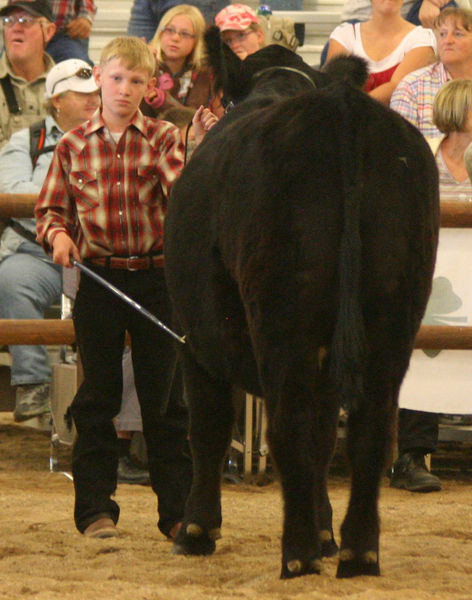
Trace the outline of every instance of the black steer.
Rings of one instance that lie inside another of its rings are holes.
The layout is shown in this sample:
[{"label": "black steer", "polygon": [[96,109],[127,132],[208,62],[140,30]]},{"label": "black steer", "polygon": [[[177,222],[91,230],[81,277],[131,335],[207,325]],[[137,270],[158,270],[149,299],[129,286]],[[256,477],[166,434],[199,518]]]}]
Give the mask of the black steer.
[{"label": "black steer", "polygon": [[[437,243],[439,216],[438,185],[435,161],[423,137],[403,119],[346,83],[333,83],[320,89],[305,82],[306,92],[291,98],[271,100],[270,89],[295,90],[305,76],[286,69],[269,73],[270,84],[261,77],[251,95],[225,117],[197,149],[172,192],[165,223],[166,274],[177,326],[186,337],[182,360],[190,411],[190,439],[194,462],[194,478],[181,531],[173,546],[177,554],[212,554],[221,526],[220,477],[235,418],[231,394],[232,383],[266,399],[270,450],[280,476],[284,499],[282,550],[282,578],[321,572],[321,558],[336,553],[327,488],[328,467],[335,443],[340,402],[349,405],[347,448],[352,474],[350,503],[342,526],[338,576],[379,575],[378,487],[391,437],[400,385],[404,376],[430,290]],[[261,98],[260,84],[267,99],[253,111],[255,97]]]}]

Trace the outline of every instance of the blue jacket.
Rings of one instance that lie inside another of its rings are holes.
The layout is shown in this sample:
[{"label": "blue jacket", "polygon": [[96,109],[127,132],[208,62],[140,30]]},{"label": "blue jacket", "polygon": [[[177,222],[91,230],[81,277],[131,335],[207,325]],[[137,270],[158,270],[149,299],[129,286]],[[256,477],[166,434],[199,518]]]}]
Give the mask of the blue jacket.
[{"label": "blue jacket", "polygon": [[[53,153],[52,151],[40,155],[34,169],[30,155],[30,135],[29,128],[25,128],[12,134],[9,140],[0,151],[0,193],[35,194],[39,193],[49,168]],[[45,121],[46,129],[46,135],[45,146],[55,145],[63,134],[52,116],[47,116]],[[25,239],[8,227],[3,233],[2,242],[7,242],[11,250],[16,251],[13,247],[19,245]],[[34,218],[22,218],[17,220],[26,228],[36,234],[35,222]]]}]

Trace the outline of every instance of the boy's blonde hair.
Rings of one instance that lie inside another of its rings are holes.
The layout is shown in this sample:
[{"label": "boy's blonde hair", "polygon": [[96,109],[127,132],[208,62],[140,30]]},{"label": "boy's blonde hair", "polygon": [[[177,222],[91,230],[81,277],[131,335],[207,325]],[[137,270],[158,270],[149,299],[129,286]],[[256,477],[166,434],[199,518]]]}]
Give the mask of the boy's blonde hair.
[{"label": "boy's blonde hair", "polygon": [[458,79],[449,81],[437,93],[434,101],[433,110],[433,121],[437,128],[443,133],[447,134],[453,131],[460,132],[465,132],[472,107],[472,79]]},{"label": "boy's blonde hair", "polygon": [[113,39],[103,48],[100,59],[100,66],[102,67],[112,60],[117,58],[121,61],[124,67],[130,70],[140,70],[145,72],[149,77],[153,77],[156,69],[156,61],[153,52],[145,42],[137,37],[131,36],[121,36]]},{"label": "boy's blonde hair", "polygon": [[206,26],[204,18],[201,12],[197,7],[186,4],[180,4],[168,10],[161,19],[154,35],[149,45],[157,51],[157,61],[161,64],[165,64],[165,58],[162,51],[161,44],[161,37],[163,29],[167,27],[174,17],[184,15],[188,17],[192,22],[195,36],[194,40],[195,44],[193,49],[187,58],[187,65],[194,70],[200,70],[205,62],[205,50],[203,36]]}]

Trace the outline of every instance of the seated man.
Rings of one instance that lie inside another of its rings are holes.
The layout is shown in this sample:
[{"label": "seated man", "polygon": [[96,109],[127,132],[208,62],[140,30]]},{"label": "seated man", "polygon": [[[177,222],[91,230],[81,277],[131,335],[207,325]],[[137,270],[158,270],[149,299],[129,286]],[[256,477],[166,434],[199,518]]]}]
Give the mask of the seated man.
[{"label": "seated man", "polygon": [[35,122],[45,115],[43,105],[46,75],[54,63],[44,49],[55,33],[52,14],[47,0],[20,1],[10,2],[0,10],[0,17],[2,21],[5,51],[0,59],[0,147],[4,145],[13,133]]},{"label": "seated man", "polygon": [[[99,106],[100,101],[98,89],[92,76],[92,70],[86,62],[75,59],[71,59],[58,64],[50,71],[46,80],[47,109],[48,115],[41,125],[45,139],[41,155],[31,151],[34,137],[33,130],[27,128],[15,133],[0,152],[0,193],[39,193],[52,157],[54,146],[64,132],[80,124],[91,116]],[[35,242],[35,220],[31,219],[11,219],[0,240],[0,318],[23,319],[38,319],[43,317],[44,311],[59,299],[61,291],[61,269],[47,258],[40,245]],[[15,421],[20,422],[49,412],[51,371],[45,346],[11,345],[9,349],[12,357],[11,383],[16,389]]]},{"label": "seated man", "polygon": [[70,58],[78,58],[87,62],[93,64],[88,54],[89,48],[89,40],[92,28],[93,19],[97,9],[93,0],[52,0],[51,5],[53,17],[57,30],[54,36],[47,46],[47,52],[53,58],[56,63]]}]

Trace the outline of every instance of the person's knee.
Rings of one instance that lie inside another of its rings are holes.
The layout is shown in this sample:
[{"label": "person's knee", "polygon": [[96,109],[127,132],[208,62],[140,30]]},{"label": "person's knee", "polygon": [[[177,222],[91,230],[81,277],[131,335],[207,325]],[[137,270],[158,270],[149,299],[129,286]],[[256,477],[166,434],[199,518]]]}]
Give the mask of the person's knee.
[{"label": "person's knee", "polygon": [[38,260],[32,256],[18,254],[10,256],[0,264],[0,305],[11,307],[18,303],[25,302],[33,303],[39,309],[45,309],[60,297],[61,289],[61,276],[55,269],[38,267]]}]

